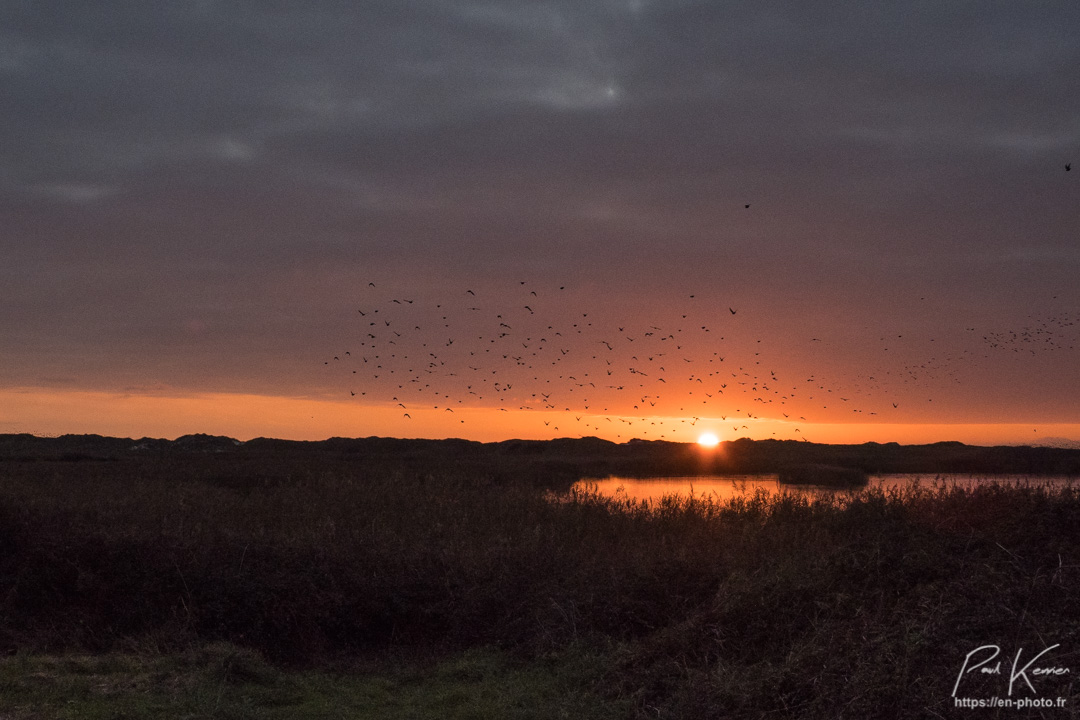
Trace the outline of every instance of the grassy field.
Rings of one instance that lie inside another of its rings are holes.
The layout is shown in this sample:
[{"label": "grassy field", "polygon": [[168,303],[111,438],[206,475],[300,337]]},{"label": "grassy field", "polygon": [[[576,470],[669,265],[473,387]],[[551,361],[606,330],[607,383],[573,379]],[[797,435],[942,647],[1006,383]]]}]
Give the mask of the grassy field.
[{"label": "grassy field", "polygon": [[[1000,645],[1004,677],[968,675],[962,696],[1006,696],[1010,663],[1018,649],[1028,658],[1057,643],[1046,664],[1073,668],[1080,638],[1080,489],[1000,488],[867,491],[848,500],[812,502],[800,496],[749,495],[728,504],[670,500],[650,505],[580,494],[552,503],[541,487],[446,466],[423,468],[306,458],[195,456],[107,462],[8,461],[0,465],[0,646],[8,653],[0,666],[0,717],[573,717],[692,718],[955,717],[953,688],[966,655],[980,645]],[[1070,674],[1038,678],[1012,696],[1065,698],[1065,707],[1036,710],[1032,716],[1071,717],[1079,712]],[[1014,717],[1017,712],[983,709],[980,717]]]}]

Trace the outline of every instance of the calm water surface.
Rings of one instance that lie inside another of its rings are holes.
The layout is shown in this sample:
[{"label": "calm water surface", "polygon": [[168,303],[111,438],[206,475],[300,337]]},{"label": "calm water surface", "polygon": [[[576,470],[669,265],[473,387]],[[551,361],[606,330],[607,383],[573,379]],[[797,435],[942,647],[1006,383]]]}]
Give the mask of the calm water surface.
[{"label": "calm water surface", "polygon": [[[724,501],[744,493],[753,494],[760,489],[768,493],[821,494],[849,493],[849,490],[839,490],[822,486],[802,486],[780,485],[776,474],[764,475],[633,478],[610,477],[601,479],[582,479],[573,488],[580,490],[594,489],[604,496],[656,501],[667,495],[693,496],[697,497],[708,496],[715,500]],[[905,488],[914,484],[932,487],[936,485],[967,487],[995,483],[1012,485],[1049,486],[1067,486],[1074,483],[1080,484],[1080,479],[1057,476],[941,474],[937,475],[917,474],[872,475],[866,488]]]}]

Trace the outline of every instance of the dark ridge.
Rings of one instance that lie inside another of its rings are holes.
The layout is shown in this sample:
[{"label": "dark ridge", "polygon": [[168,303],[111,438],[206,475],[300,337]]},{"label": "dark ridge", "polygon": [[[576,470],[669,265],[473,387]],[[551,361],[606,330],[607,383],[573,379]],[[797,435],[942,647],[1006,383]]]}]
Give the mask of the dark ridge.
[{"label": "dark ridge", "polygon": [[497,479],[526,476],[542,483],[559,485],[571,478],[608,475],[645,476],[774,473],[800,466],[828,466],[857,470],[866,474],[909,473],[937,474],[952,473],[985,474],[1080,475],[1080,449],[1039,446],[970,446],[955,441],[918,445],[901,445],[893,442],[834,445],[786,440],[737,440],[725,442],[710,451],[691,443],[636,439],[620,444],[594,437],[504,441],[487,443],[457,439],[435,440],[376,437],[299,441],[263,438],[242,442],[228,437],[199,434],[184,435],[175,440],[115,438],[96,435],[66,435],[51,438],[22,434],[0,435],[0,461],[113,461],[147,457],[221,455],[240,460],[272,456],[319,457],[419,466],[441,461]]}]

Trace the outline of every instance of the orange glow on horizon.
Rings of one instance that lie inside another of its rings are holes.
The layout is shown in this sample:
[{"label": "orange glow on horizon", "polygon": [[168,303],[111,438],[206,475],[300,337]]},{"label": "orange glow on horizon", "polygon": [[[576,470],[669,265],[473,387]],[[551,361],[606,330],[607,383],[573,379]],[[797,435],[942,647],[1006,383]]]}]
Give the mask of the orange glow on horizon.
[{"label": "orange glow on horizon", "polygon": [[[663,416],[648,417],[582,416],[572,412],[503,410],[483,407],[444,409],[418,408],[403,412],[401,408],[384,405],[359,406],[352,402],[314,397],[285,397],[249,394],[209,393],[174,396],[28,388],[0,389],[0,433],[29,433],[37,435],[92,434],[121,437],[154,437],[171,438],[194,433],[224,435],[241,440],[264,437],[298,440],[318,440],[335,437],[461,438],[485,442],[518,439],[595,436],[621,443],[634,438],[694,443],[701,440],[691,418]],[[785,421],[762,418],[748,421],[746,429],[728,440],[739,438],[802,440],[820,443],[896,442],[910,444],[956,441],[977,445],[1036,443],[1050,438],[1080,439],[1080,423],[1030,424],[974,424],[800,423],[798,429]]]}]

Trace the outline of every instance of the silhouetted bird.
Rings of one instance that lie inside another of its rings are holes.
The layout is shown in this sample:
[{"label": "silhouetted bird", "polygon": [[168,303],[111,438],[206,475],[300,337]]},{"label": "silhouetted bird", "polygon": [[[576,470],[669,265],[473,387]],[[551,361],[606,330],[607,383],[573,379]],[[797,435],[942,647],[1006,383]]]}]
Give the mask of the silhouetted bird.
[{"label": "silhouetted bird", "polygon": [[1065,169],[1066,171],[1070,171],[1071,169],[1071,163],[1066,163],[1065,165]]}]

